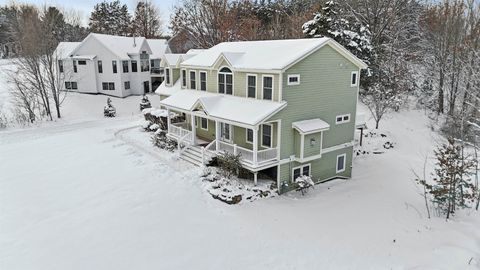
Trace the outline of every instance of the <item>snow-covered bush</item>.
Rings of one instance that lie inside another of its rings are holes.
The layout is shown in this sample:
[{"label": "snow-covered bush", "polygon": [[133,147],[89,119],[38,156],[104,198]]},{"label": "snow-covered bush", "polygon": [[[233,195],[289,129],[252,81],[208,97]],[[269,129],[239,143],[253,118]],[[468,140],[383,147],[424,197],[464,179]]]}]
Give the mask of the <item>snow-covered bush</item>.
[{"label": "snow-covered bush", "polygon": [[162,130],[157,130],[151,139],[154,146],[158,147],[161,149],[167,150],[172,152],[176,150],[177,148],[177,142],[174,140],[167,137],[166,136],[166,132]]},{"label": "snow-covered bush", "polygon": [[239,154],[236,155],[228,152],[223,153],[217,157],[217,161],[220,171],[221,175],[226,178],[229,178],[235,175],[238,175],[239,171],[242,169],[241,160],[241,155]]},{"label": "snow-covered bush", "polygon": [[104,108],[104,116],[107,117],[115,117],[116,115],[116,110],[115,108],[112,104],[112,102],[110,98],[107,98],[107,104]]},{"label": "snow-covered bush", "polygon": [[314,186],[314,182],[311,176],[310,176],[303,175],[296,178],[295,181],[297,191],[300,191],[304,196],[306,192],[307,192],[309,188],[313,188]]}]

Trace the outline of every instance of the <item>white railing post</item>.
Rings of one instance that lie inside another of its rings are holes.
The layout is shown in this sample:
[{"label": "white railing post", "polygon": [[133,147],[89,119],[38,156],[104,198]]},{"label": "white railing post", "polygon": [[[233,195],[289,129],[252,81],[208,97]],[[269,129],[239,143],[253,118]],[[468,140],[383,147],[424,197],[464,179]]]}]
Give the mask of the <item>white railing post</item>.
[{"label": "white railing post", "polygon": [[220,131],[221,133],[220,127],[221,129],[220,124],[220,123],[221,122],[215,121],[215,129],[216,127],[215,131],[216,145],[216,151],[219,151],[220,147],[220,136],[221,138]]},{"label": "white railing post", "polygon": [[205,165],[206,164],[205,159],[205,147],[201,147],[202,157],[202,165]]},{"label": "white railing post", "polygon": [[258,152],[258,126],[254,126],[253,129],[253,159],[252,161],[254,166],[258,165],[257,164]]},{"label": "white railing post", "polygon": [[192,112],[191,117],[191,122],[192,138],[192,144],[195,145],[196,145],[196,125],[195,127],[196,118],[194,114]]},{"label": "white railing post", "polygon": [[170,109],[167,108],[167,133],[170,133],[171,120],[170,113]]},{"label": "white railing post", "polygon": [[233,146],[233,153],[236,157],[238,151],[237,146],[235,143]]}]

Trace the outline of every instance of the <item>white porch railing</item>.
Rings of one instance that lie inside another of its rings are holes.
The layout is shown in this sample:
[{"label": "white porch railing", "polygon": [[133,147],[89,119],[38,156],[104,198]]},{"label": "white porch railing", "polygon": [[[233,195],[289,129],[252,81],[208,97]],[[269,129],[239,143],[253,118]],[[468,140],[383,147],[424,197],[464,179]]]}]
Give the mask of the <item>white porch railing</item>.
[{"label": "white porch railing", "polygon": [[[234,144],[227,143],[220,140],[219,145],[219,149],[217,149],[217,152],[226,152],[234,154],[241,154],[242,161],[249,164],[254,166],[257,165],[261,165],[268,162],[278,160],[277,152],[277,148],[271,148],[259,151],[256,153],[252,150],[241,147]],[[255,153],[257,157],[257,164],[254,164],[254,157]]]},{"label": "white porch railing", "polygon": [[171,124],[169,129],[169,133],[180,139],[181,138],[183,138],[183,142],[184,141],[192,142],[193,140],[192,131],[182,128],[182,127]]}]

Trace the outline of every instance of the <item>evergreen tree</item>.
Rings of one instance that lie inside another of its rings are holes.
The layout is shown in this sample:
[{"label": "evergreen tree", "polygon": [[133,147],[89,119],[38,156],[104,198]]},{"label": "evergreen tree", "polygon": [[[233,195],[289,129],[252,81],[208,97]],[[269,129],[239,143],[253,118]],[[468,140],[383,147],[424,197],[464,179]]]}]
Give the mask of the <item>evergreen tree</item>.
[{"label": "evergreen tree", "polygon": [[318,13],[316,13],[313,19],[307,22],[302,26],[303,32],[306,37],[329,37],[333,39],[349,50],[351,52],[368,64],[372,56],[371,35],[367,27],[354,19],[348,20],[340,5],[335,1],[330,0],[325,3]]},{"label": "evergreen tree", "polygon": [[133,30],[134,34],[138,36],[142,36],[146,38],[156,38],[162,35],[162,20],[161,20],[158,8],[151,2],[143,1],[139,1],[137,4],[134,16],[133,22]]},{"label": "evergreen tree", "polygon": [[432,185],[424,181],[420,181],[426,188],[428,192],[432,195],[432,200],[436,207],[448,218],[455,213],[457,207],[464,208],[469,206],[476,198],[476,190],[473,181],[472,171],[475,166],[474,162],[469,158],[464,155],[463,145],[456,145],[454,139],[449,139],[448,144],[444,144],[435,151],[435,155],[437,162]]},{"label": "evergreen tree", "polygon": [[101,33],[105,34],[126,36],[131,32],[130,29],[131,17],[125,4],[121,5],[120,1],[117,0],[112,2],[107,2],[105,1],[95,5],[94,10],[91,14],[90,18],[89,27],[92,32],[97,33]]}]

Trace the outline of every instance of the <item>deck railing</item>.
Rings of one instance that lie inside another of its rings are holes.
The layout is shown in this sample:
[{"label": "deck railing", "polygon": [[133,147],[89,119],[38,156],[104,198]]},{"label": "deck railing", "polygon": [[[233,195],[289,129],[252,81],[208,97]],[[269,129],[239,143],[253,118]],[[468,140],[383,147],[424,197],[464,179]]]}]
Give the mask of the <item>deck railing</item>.
[{"label": "deck railing", "polygon": [[254,164],[254,159],[255,151],[241,147],[234,144],[229,143],[221,141],[219,143],[219,149],[217,149],[217,152],[226,152],[234,154],[241,154],[242,161],[251,165],[261,165],[268,162],[273,161],[278,159],[277,148],[271,148],[259,151],[256,153],[257,159],[257,164]]},{"label": "deck railing", "polygon": [[184,141],[188,141],[191,142],[193,141],[192,132],[193,131],[188,130],[176,125],[171,124],[169,129],[169,133],[170,133],[176,137],[179,138],[183,138]]}]

